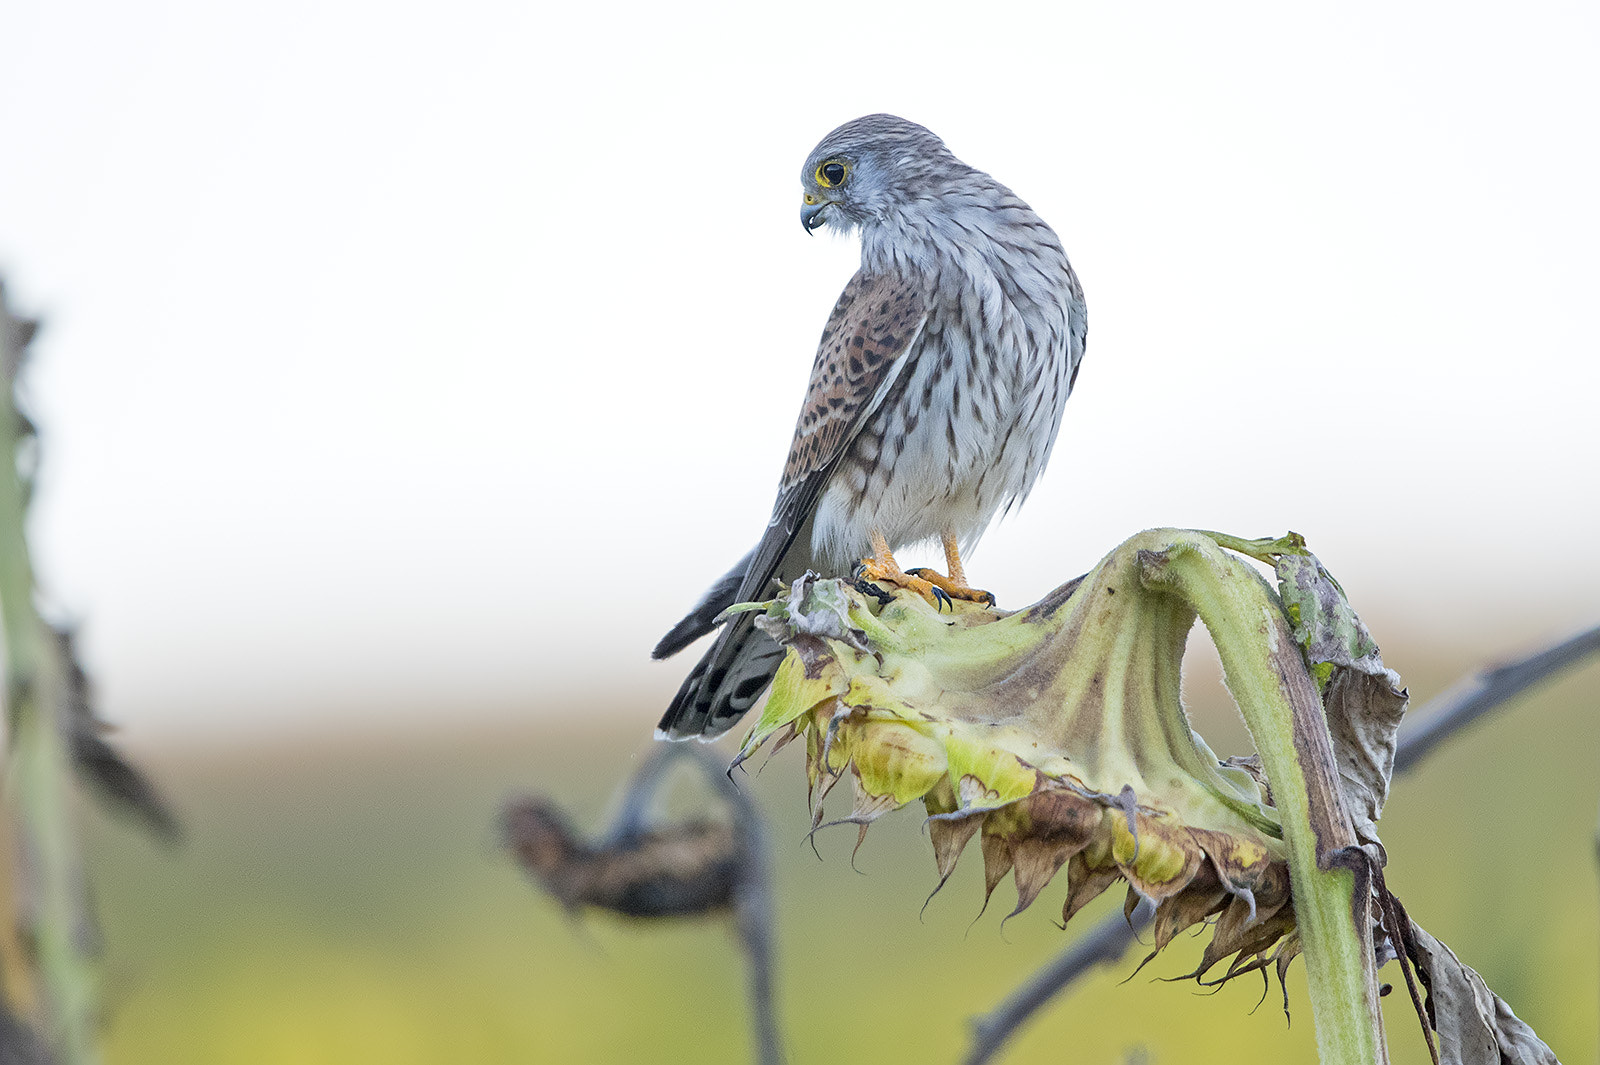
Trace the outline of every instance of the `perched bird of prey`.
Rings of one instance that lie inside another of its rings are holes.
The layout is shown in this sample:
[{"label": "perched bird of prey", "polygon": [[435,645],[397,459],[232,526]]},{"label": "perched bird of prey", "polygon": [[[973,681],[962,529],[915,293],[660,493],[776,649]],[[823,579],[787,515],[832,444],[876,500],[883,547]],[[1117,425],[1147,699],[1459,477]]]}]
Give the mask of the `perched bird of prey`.
[{"label": "perched bird of prey", "polygon": [[[851,121],[825,136],[803,165],[801,222],[809,233],[823,226],[860,231],[861,262],[826,323],[769,523],[760,540],[657,645],[652,657],[666,658],[713,629],[721,612],[736,602],[769,599],[776,578],[789,582],[807,571],[841,575],[862,558],[865,576],[915,588],[931,598],[993,599],[966,586],[959,551],[970,550],[996,513],[1024,498],[1046,465],[1086,346],[1086,310],[1082,290],[1057,235],[1010,189],[957,159],[934,133],[906,119],[880,113]],[[783,649],[741,613],[728,622],[683,684],[660,723],[659,735],[711,739],[729,729],[765,690],[783,657]],[[950,575],[900,571],[891,550],[935,537],[942,541]]]}]

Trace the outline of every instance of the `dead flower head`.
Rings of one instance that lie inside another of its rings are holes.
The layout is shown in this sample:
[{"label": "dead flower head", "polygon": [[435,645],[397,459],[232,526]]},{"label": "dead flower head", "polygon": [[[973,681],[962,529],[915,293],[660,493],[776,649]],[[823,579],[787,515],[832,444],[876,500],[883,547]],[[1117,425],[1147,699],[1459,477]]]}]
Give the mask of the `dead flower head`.
[{"label": "dead flower head", "polygon": [[[1190,727],[1179,698],[1181,658],[1197,609],[1183,591],[1150,575],[1172,549],[1188,549],[1202,535],[1155,529],[1125,542],[1084,579],[1062,588],[1028,610],[1006,615],[968,603],[942,613],[918,596],[898,589],[886,604],[838,580],[803,579],[767,608],[758,624],[791,647],[763,712],[743,745],[740,761],[770,741],[775,749],[804,737],[815,826],[824,824],[823,801],[848,779],[854,802],[846,821],[866,828],[887,812],[920,800],[925,808],[941,887],[974,837],[979,837],[988,893],[1010,873],[1023,911],[1066,868],[1065,921],[1114,883],[1126,882],[1130,910],[1142,896],[1156,903],[1156,951],[1187,927],[1214,918],[1213,936],[1196,976],[1232,956],[1224,978],[1277,961],[1282,968],[1298,949],[1282,833],[1265,785],[1245,770],[1222,763]],[[1261,608],[1277,609],[1267,586],[1241,564],[1229,579],[1259,584]],[[1238,621],[1270,634],[1257,617]]]}]

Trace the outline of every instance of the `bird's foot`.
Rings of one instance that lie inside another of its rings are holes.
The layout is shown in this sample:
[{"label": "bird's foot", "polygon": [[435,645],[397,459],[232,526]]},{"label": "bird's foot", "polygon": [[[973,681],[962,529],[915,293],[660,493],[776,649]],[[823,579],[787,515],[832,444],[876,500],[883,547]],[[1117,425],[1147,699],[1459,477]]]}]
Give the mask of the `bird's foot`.
[{"label": "bird's foot", "polygon": [[988,591],[967,586],[926,567],[921,567],[907,571],[909,576],[924,580],[941,591],[951,599],[972,602],[991,607],[996,605],[995,597]]},{"label": "bird's foot", "polygon": [[[923,597],[938,610],[953,609],[951,597],[941,588],[930,581],[903,571],[890,559],[887,563],[875,557],[860,559],[852,573],[859,585],[876,594],[873,584],[896,586],[910,590]],[[880,602],[888,597],[880,597]]]},{"label": "bird's foot", "polygon": [[855,568],[854,575],[858,582],[871,582],[905,588],[921,596],[937,609],[953,611],[955,599],[993,606],[995,601],[991,593],[961,585],[930,569],[922,568],[904,571],[891,561],[887,563],[875,557],[861,559]]}]

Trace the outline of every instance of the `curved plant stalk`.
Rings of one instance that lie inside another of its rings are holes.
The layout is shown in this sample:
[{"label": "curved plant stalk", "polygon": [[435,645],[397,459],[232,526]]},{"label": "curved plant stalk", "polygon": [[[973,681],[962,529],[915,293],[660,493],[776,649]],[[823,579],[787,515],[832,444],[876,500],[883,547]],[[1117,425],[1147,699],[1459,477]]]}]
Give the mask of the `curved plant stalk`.
[{"label": "curved plant stalk", "polygon": [[1193,605],[1210,632],[1223,665],[1226,684],[1241,709],[1257,749],[1284,827],[1298,935],[1306,956],[1307,978],[1322,1063],[1387,1061],[1378,996],[1378,981],[1372,930],[1371,888],[1350,813],[1346,810],[1320,698],[1286,617],[1259,576],[1201,534],[1186,534],[1165,551],[1145,554],[1147,586],[1171,588]]},{"label": "curved plant stalk", "polygon": [[[1066,920],[1114,882],[1127,880],[1129,910],[1142,898],[1154,902],[1157,951],[1185,928],[1216,918],[1197,978],[1231,955],[1223,980],[1276,963],[1280,976],[1295,954],[1306,953],[1323,1062],[1352,1064],[1385,1061],[1365,882],[1341,863],[1365,870],[1340,793],[1317,689],[1277,597],[1249,566],[1200,533],[1154,529],[1124,542],[1091,573],[1021,613],[1006,615],[969,604],[945,615],[910,593],[805,577],[765,609],[757,624],[792,649],[740,757],[764,743],[805,736],[817,825],[829,790],[848,777],[855,797],[848,821],[866,827],[889,810],[922,799],[942,884],[970,839],[981,838],[987,888],[1011,872],[1024,909],[1063,867],[1067,870]],[[1177,695],[1186,636],[1197,613],[1213,633],[1232,689],[1259,745],[1271,789],[1245,771],[1222,765],[1190,728]],[[1294,543],[1236,541],[1262,551],[1293,549]]]}]

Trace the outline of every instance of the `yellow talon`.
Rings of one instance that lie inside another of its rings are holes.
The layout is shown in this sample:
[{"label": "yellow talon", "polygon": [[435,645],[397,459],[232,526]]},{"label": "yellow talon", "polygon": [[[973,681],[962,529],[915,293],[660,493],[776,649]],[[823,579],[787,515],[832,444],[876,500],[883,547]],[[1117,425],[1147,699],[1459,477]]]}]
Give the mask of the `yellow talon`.
[{"label": "yellow talon", "polygon": [[872,530],[870,536],[874,556],[860,560],[858,574],[862,579],[904,587],[922,596],[938,609],[953,609],[955,599],[992,606],[996,601],[991,593],[965,585],[953,534],[946,534],[944,541],[947,557],[951,564],[952,576],[946,577],[926,567],[904,572],[893,556],[886,540],[878,530]]},{"label": "yellow talon", "polygon": [[946,577],[929,568],[921,567],[906,572],[910,577],[923,579],[950,598],[977,603],[988,606],[995,606],[995,597],[990,592],[968,586],[951,577]]}]

